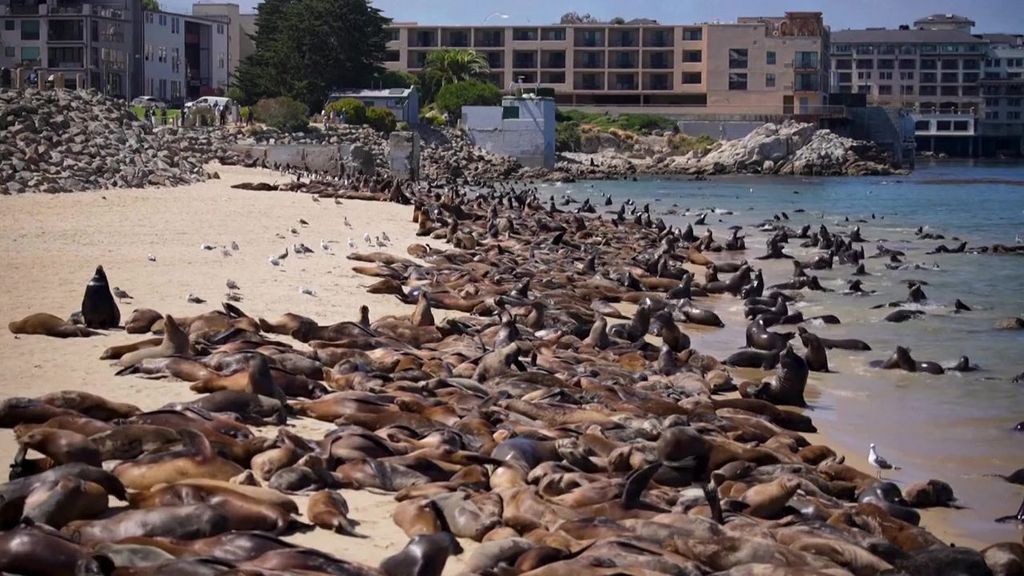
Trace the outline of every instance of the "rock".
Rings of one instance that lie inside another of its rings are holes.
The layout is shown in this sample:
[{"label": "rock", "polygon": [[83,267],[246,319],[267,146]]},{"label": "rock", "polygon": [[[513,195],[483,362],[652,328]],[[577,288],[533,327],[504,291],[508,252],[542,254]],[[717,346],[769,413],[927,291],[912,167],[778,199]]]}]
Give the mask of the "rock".
[{"label": "rock", "polygon": [[994,326],[996,329],[1005,330],[1024,329],[1024,319],[1017,317],[1012,318],[999,319]]},{"label": "rock", "polygon": [[911,506],[917,508],[940,507],[949,507],[956,499],[952,487],[947,483],[940,480],[931,479],[926,482],[919,482],[911,485],[904,492],[905,498]]}]

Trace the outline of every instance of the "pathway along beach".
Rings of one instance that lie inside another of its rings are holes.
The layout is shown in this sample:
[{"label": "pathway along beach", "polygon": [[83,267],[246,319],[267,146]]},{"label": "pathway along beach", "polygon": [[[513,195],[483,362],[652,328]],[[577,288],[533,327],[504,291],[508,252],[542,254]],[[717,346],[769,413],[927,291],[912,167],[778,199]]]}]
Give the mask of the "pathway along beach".
[{"label": "pathway along beach", "polygon": [[[79,309],[85,284],[97,264],[103,264],[111,284],[135,296],[131,303],[121,303],[122,322],[134,308],[150,308],[179,317],[192,316],[219,308],[228,277],[239,284],[244,299],[236,305],[251,316],[274,320],[288,311],[326,323],[357,319],[359,305],[368,304],[372,321],[387,315],[405,316],[414,310],[389,294],[368,294],[366,287],[380,279],[353,273],[352,266],[363,264],[346,258],[350,236],[363,253],[378,251],[362,242],[364,232],[374,237],[384,233],[393,240],[385,252],[423,264],[405,251],[413,243],[429,244],[436,250],[452,249],[443,239],[417,238],[412,206],[354,200],[313,202],[305,193],[235,191],[228,186],[242,182],[283,182],[286,177],[266,171],[216,167],[223,178],[181,188],[90,192],[62,196],[30,195],[0,198],[0,240],[6,248],[5,273],[0,279],[0,316],[7,322],[35,312],[50,312],[63,317]],[[0,365],[4,370],[3,397],[34,397],[61,390],[82,390],[147,410],[197,398],[185,382],[113,375],[118,368],[98,359],[104,349],[150,337],[111,331],[100,337],[62,340],[0,331]],[[518,424],[494,437],[500,439],[535,425],[553,437],[580,437],[592,425],[615,444],[628,442],[621,419],[613,420],[601,410],[612,406],[620,413],[652,396],[672,391],[655,375],[653,359],[620,348],[616,353],[625,371],[617,372],[604,364],[596,365],[603,378],[586,378],[566,390],[537,393],[538,382],[507,381],[503,387],[514,397],[527,394],[536,406],[552,406],[563,422],[505,398],[492,402],[493,418]],[[373,565],[400,550],[409,539],[390,517],[397,505],[392,496],[376,491],[342,489],[359,532],[371,538],[358,540],[319,529],[287,536],[287,540],[329,552],[343,559]],[[821,428],[819,435],[776,430],[774,441],[738,411],[720,408],[717,418],[701,421],[700,403],[683,398],[694,393],[701,397],[699,377],[681,383],[679,390],[665,396],[691,412],[691,423],[729,449],[722,430],[730,430],[735,440],[763,447],[768,453],[799,447],[798,435],[812,443],[845,446],[813,411],[831,375],[812,378],[806,396],[813,409],[807,412]],[[462,235],[474,227],[475,239],[461,238],[460,243],[478,241],[478,252],[501,241],[507,253],[488,251],[479,261],[483,266],[519,260],[519,270],[540,274],[556,274],[555,259],[576,258],[578,268],[585,261],[572,246],[576,241],[598,246],[598,237],[569,232],[562,246],[551,243],[558,231],[523,230],[524,221],[515,218],[516,235],[528,233],[537,244],[533,263],[515,242],[488,239],[480,224],[462,223]],[[742,343],[742,335],[723,346],[724,334],[743,333],[742,301],[730,295],[694,299],[695,306],[715,309],[727,323],[726,331],[680,323],[679,327],[691,336],[693,349],[722,358]],[[955,529],[958,515],[970,515],[971,510],[922,511],[922,526],[944,540],[979,547],[996,542]],[[700,494],[669,487],[671,478],[656,479],[644,498],[652,509],[673,504],[694,510],[697,517],[709,514]],[[530,297],[541,295],[549,302],[547,330],[565,325],[565,311],[575,305],[561,298],[556,285],[536,282],[528,289]],[[655,458],[658,433],[643,442],[633,437],[637,449],[619,453],[617,478]],[[595,437],[578,443],[560,455],[582,467],[611,466],[610,454],[595,451]],[[649,382],[631,382],[640,395],[634,398],[623,397],[619,406],[607,398],[603,380],[610,375],[627,381],[639,370],[650,371]],[[334,427],[328,422],[291,416],[288,430],[316,442]],[[564,467],[550,467],[547,474],[560,479],[546,486],[551,490],[570,491],[575,483],[597,483],[597,477],[574,476]],[[539,357],[531,372],[560,372],[568,368],[552,347],[539,346]],[[545,186],[539,206],[527,220],[573,224],[569,214],[545,214],[547,195],[560,190]],[[315,249],[311,256],[291,255],[275,268],[266,259],[299,241]],[[475,547],[463,537],[464,554],[450,559],[445,574],[463,573]],[[583,540],[592,534],[605,537],[619,529],[611,526],[585,528],[582,520],[575,521],[573,540]],[[737,534],[755,535],[754,527],[765,523],[726,513]],[[17,449],[12,433],[0,434],[0,461],[11,462]],[[847,449],[847,464],[867,471],[866,446]],[[751,261],[763,252],[764,242],[751,237],[741,257]],[[785,280],[789,273],[773,265],[765,268],[768,285]],[[630,262],[602,258],[597,267],[620,273]],[[433,307],[436,323],[465,314]],[[309,346],[278,334],[265,335],[305,351]],[[892,351],[880,346],[862,359],[884,359]],[[594,290],[621,296],[625,290],[600,283]],[[721,241],[728,237],[725,225],[708,219]],[[735,381],[761,376],[757,371],[735,370]],[[900,475],[901,487],[929,478]],[[819,493],[826,510],[843,504]],[[792,505],[803,507],[813,494],[803,492]],[[199,306],[185,301],[190,293],[209,301]],[[275,437],[275,426],[255,427],[264,436]],[[506,292],[520,279],[501,275]],[[703,269],[687,264],[697,281],[703,282]],[[883,452],[902,465],[886,447],[887,438],[877,438]],[[221,249],[236,241],[240,249],[225,256]],[[602,515],[627,519],[632,510],[618,511]],[[709,257],[721,262],[740,259],[708,252]],[[509,298],[511,310],[524,301],[512,292]],[[483,340],[493,346],[494,328],[484,331]],[[627,431],[644,419],[638,414],[631,415]],[[734,482],[730,487],[741,500],[744,486]],[[785,250],[804,257],[794,240]],[[1010,529],[999,534],[1001,540],[1017,540]],[[637,308],[625,303],[618,308],[630,316]],[[748,476],[752,486],[773,478]],[[495,279],[490,278],[474,287],[485,291]],[[640,236],[647,242],[657,234],[647,229]],[[1003,513],[1012,514],[1017,502],[1011,499]],[[329,254],[320,250],[320,240],[329,240]],[[436,422],[450,421],[452,414],[441,412]],[[522,526],[522,519],[507,519],[506,525]],[[316,297],[301,293],[303,287],[312,288]],[[213,251],[199,248],[204,242],[217,247]],[[849,228],[841,226],[831,231],[845,234]],[[499,482],[492,466],[491,486]],[[615,208],[626,198],[617,194]],[[352,224],[351,230],[342,224],[344,217]],[[305,511],[305,498],[300,497],[300,510]],[[580,395],[579,385],[592,386]],[[657,212],[669,207],[651,204]],[[475,286],[462,284],[465,294]],[[551,387],[551,379],[536,379]],[[715,398],[737,397],[733,392]],[[473,338],[460,345],[473,346]],[[795,452],[787,457],[798,463]],[[577,204],[559,208],[573,210]]]}]

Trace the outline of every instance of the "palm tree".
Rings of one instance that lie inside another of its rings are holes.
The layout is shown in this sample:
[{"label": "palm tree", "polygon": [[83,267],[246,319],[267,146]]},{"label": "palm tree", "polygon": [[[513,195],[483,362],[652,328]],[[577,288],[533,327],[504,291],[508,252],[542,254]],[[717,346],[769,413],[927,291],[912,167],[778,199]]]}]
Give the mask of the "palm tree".
[{"label": "palm tree", "polygon": [[482,55],[473,50],[467,49],[444,49],[430,53],[426,61],[425,70],[426,74],[439,88],[449,84],[465,80],[480,79],[490,71],[487,61]]}]

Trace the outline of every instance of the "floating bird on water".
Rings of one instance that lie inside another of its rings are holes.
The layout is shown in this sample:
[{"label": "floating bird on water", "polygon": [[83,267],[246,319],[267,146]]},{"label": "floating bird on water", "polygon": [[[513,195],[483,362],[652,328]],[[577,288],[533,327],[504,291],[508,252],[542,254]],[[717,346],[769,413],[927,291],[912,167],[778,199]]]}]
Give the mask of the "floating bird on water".
[{"label": "floating bird on water", "polygon": [[239,250],[239,246],[237,242],[233,241],[232,241],[230,246],[233,251],[237,251]]},{"label": "floating bird on water", "polygon": [[316,293],[313,289],[306,287],[300,287],[299,291],[303,294],[316,297]]},{"label": "floating bird on water", "polygon": [[202,304],[207,302],[203,299],[191,293],[187,296],[187,302],[195,304]]},{"label": "floating bird on water", "polygon": [[240,289],[238,284],[233,280],[229,278],[226,282],[226,287],[230,290],[238,290]]},{"label": "floating bird on water", "polygon": [[133,297],[125,291],[115,286],[112,291],[114,296],[121,300],[129,299],[133,299]]},{"label": "floating bird on water", "polygon": [[215,246],[205,243],[201,244],[201,250],[211,251],[215,249]]},{"label": "floating bird on water", "polygon": [[869,449],[868,462],[878,470],[878,477],[881,478],[882,470],[899,470],[900,468],[889,463],[886,459],[877,453],[875,444],[871,442]]}]

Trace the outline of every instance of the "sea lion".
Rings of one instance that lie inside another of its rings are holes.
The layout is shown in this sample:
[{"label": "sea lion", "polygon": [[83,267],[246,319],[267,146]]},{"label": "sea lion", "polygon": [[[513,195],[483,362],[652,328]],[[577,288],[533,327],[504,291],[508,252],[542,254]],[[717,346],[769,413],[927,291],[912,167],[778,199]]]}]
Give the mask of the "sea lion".
[{"label": "sea lion", "polygon": [[119,327],[120,322],[120,312],[110,289],[104,269],[100,264],[86,287],[81,308],[86,327],[96,329],[107,329]]},{"label": "sea lion", "polygon": [[781,355],[776,375],[771,381],[747,386],[740,385],[741,396],[748,398],[753,398],[766,400],[774,404],[804,407],[806,404],[803,395],[807,380],[809,371],[806,361],[800,356],[795,353],[791,345],[787,345]]},{"label": "sea lion", "polygon": [[34,313],[20,320],[13,321],[8,324],[9,331],[13,334],[42,335],[60,338],[86,337],[102,334],[86,327],[73,324],[52,314],[44,313]]},{"label": "sea lion", "polygon": [[802,343],[807,349],[803,357],[807,365],[809,370],[817,372],[829,372],[827,352],[820,340],[818,336],[809,332],[804,332],[799,335]]},{"label": "sea lion", "polygon": [[131,334],[140,334],[150,332],[155,324],[164,317],[162,314],[155,310],[147,308],[133,310],[125,324],[125,332]]},{"label": "sea lion", "polygon": [[914,319],[925,314],[924,310],[917,310],[899,309],[890,313],[884,317],[884,320],[888,322],[899,323]]},{"label": "sea lion", "polygon": [[138,407],[127,403],[114,402],[95,394],[77,390],[64,390],[56,392],[49,393],[39,397],[40,401],[55,407],[74,411],[91,418],[106,421],[122,418],[129,418],[142,412]]},{"label": "sea lion", "polygon": [[157,487],[145,492],[132,493],[129,498],[132,507],[138,509],[196,504],[203,503],[213,506],[227,516],[231,530],[248,530],[265,531],[277,534],[287,529],[292,522],[290,508],[281,507],[249,495],[233,487],[215,484],[177,483]]},{"label": "sea lion", "polygon": [[230,520],[228,516],[213,506],[205,504],[159,507],[136,510],[128,510],[106,519],[74,521],[66,525],[61,532],[84,544],[97,544],[102,542],[119,541],[135,537],[162,537],[191,539],[208,537],[230,530]]},{"label": "sea lion", "polygon": [[381,571],[388,576],[441,576],[449,555],[459,555],[464,551],[453,535],[447,531],[436,534],[416,536],[398,553],[383,560],[380,565]]},{"label": "sea lion", "polygon": [[927,361],[917,361],[912,358],[908,348],[901,346],[897,346],[896,350],[891,357],[883,362],[873,361],[870,365],[886,369],[900,369],[909,372],[924,372],[937,375],[944,374],[944,370],[938,363]]},{"label": "sea lion", "polygon": [[780,350],[784,348],[786,344],[794,335],[793,333],[783,333],[768,331],[762,319],[758,318],[751,322],[748,326],[745,333],[746,337],[746,346],[764,351],[771,351]]},{"label": "sea lion", "polygon": [[217,456],[213,451],[208,440],[202,434],[189,429],[176,430],[185,445],[183,449],[143,456],[135,460],[122,462],[115,467],[113,472],[124,485],[133,490],[147,490],[159,484],[165,484],[195,478],[203,478],[219,480],[227,480],[243,472],[242,468],[235,463]]},{"label": "sea lion", "polygon": [[121,357],[118,363],[124,367],[131,367],[145,359],[173,356],[187,356],[189,352],[189,343],[188,336],[181,329],[173,317],[169,315],[164,315],[164,335],[161,344],[155,347],[141,349],[127,354]]},{"label": "sea lion", "polygon": [[12,397],[0,401],[0,427],[11,428],[25,424],[40,424],[57,417],[64,416],[82,416],[76,412],[52,406],[37,399],[20,397]]},{"label": "sea lion", "polygon": [[972,364],[968,356],[961,356],[956,363],[945,369],[960,372],[969,372],[978,370],[978,365]]},{"label": "sea lion", "polygon": [[800,479],[792,477],[782,477],[768,483],[753,486],[744,493],[739,500],[740,504],[733,507],[755,517],[766,519],[773,519],[778,517],[784,508],[800,487],[801,483]]},{"label": "sea lion", "polygon": [[95,518],[107,510],[109,497],[103,487],[97,484],[72,477],[65,477],[55,481],[37,486],[28,496],[24,504],[24,516],[38,523],[47,525],[58,529],[75,520]]},{"label": "sea lion", "polygon": [[419,296],[416,307],[409,320],[413,326],[434,326],[435,322],[432,314],[427,292],[423,290]]},{"label": "sea lion", "polygon": [[155,337],[127,344],[117,345],[106,348],[101,354],[99,359],[104,360],[118,360],[127,354],[148,348],[159,346],[163,341],[163,337]]},{"label": "sea lion", "polygon": [[160,449],[166,446],[179,442],[181,438],[177,431],[166,427],[136,424],[123,424],[109,430],[90,436],[89,440],[98,450],[103,460],[128,460],[133,459],[145,453]]},{"label": "sea lion", "polygon": [[[870,351],[871,347],[864,341],[855,339],[831,339],[819,336],[818,339],[826,349],[840,349],[860,351]],[[801,326],[797,328],[798,334],[804,334],[810,332],[805,328]]]},{"label": "sea lion", "polygon": [[775,368],[782,350],[766,351],[751,349],[744,349],[732,354],[721,362],[728,366],[751,368],[760,368],[765,370],[769,370]]},{"label": "sea lion", "polygon": [[88,548],[70,540],[54,530],[30,524],[23,525],[0,533],[0,573],[30,576],[106,576],[113,573],[115,566],[108,557],[94,553]]},{"label": "sea lion", "polygon": [[124,486],[117,477],[101,468],[80,463],[72,463],[57,466],[43,472],[27,477],[14,480],[0,485],[0,502],[10,502],[25,498],[39,486],[54,483],[66,477],[71,477],[90,482],[100,485],[107,494],[123,501],[127,499]]},{"label": "sea lion", "polygon": [[19,466],[24,459],[27,450],[32,449],[49,458],[57,464],[81,463],[93,466],[100,466],[102,462],[99,450],[83,435],[67,430],[40,428],[27,433],[18,440],[19,450],[15,457],[14,467]]},{"label": "sea lion", "polygon": [[312,523],[321,528],[349,536],[365,538],[365,536],[356,532],[352,522],[348,517],[349,511],[348,504],[340,493],[328,490],[323,490],[313,494],[308,501],[306,516]]}]

